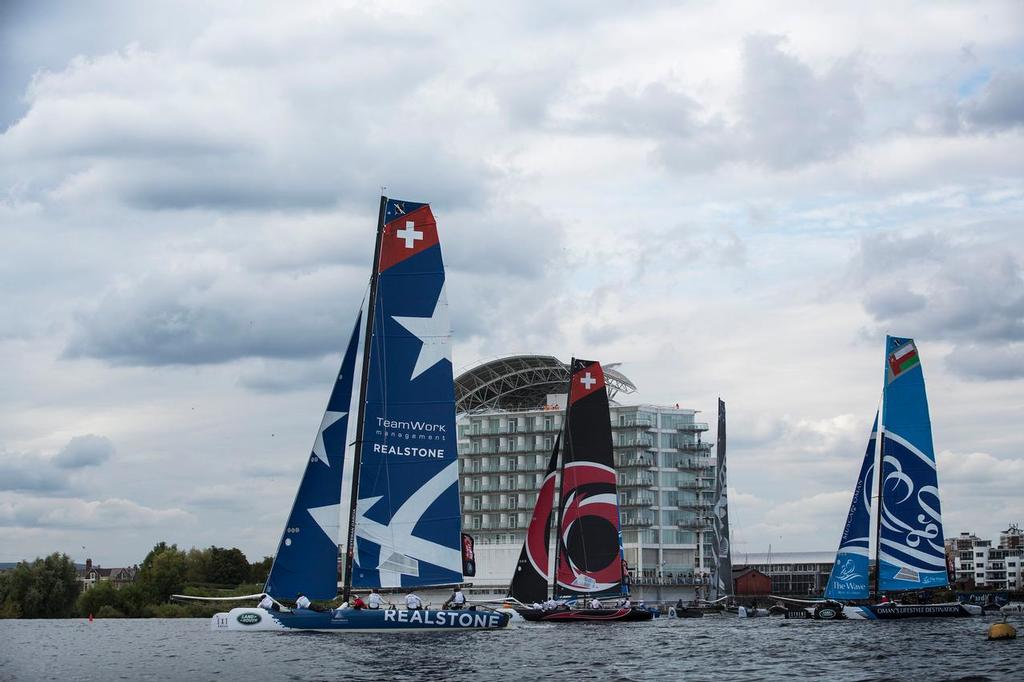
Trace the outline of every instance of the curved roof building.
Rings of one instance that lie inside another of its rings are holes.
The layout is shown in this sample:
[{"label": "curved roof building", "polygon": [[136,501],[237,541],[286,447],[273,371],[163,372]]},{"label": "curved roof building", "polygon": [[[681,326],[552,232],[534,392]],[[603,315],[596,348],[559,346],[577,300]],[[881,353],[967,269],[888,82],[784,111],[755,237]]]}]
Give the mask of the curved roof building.
[{"label": "curved roof building", "polygon": [[[460,413],[472,413],[490,410],[517,410],[542,408],[545,404],[548,394],[565,394],[570,375],[569,365],[552,356],[536,355],[513,355],[483,362],[461,373],[455,380],[456,411]],[[616,369],[617,363],[603,366],[610,400],[620,393],[629,394],[636,390],[636,386],[624,375]]]}]

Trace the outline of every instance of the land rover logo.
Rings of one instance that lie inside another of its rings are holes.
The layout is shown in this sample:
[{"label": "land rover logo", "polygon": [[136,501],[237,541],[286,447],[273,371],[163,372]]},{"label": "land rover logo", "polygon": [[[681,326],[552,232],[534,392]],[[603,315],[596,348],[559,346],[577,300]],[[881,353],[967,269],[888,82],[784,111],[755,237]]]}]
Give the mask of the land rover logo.
[{"label": "land rover logo", "polygon": [[244,625],[255,625],[261,621],[261,617],[259,614],[251,612],[247,612],[237,616],[237,621]]},{"label": "land rover logo", "polygon": [[831,608],[825,608],[819,609],[817,614],[819,619],[826,620],[834,619],[837,615],[835,610]]}]

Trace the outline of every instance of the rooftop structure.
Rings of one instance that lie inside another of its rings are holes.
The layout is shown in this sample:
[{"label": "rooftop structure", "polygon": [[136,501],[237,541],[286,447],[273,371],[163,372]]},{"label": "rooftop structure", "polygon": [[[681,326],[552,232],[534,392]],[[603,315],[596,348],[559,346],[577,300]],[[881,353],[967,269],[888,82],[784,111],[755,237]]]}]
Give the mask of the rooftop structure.
[{"label": "rooftop structure", "polygon": [[[455,379],[456,409],[458,413],[473,413],[491,410],[502,410],[509,411],[542,408],[548,395],[564,392],[570,376],[569,365],[553,357],[538,355],[513,355],[486,361],[463,372]],[[620,393],[629,394],[636,391],[635,385],[612,365],[603,366],[610,400]]]}]

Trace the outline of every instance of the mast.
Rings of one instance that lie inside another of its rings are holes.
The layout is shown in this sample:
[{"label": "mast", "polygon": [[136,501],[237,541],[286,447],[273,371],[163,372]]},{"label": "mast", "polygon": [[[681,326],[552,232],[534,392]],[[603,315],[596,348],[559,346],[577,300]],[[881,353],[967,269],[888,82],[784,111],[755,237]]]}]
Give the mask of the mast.
[{"label": "mast", "polygon": [[364,340],[362,367],[356,429],[356,445],[354,453],[351,487],[343,589],[343,601],[348,602],[351,595],[356,525],[359,474],[363,443],[362,439],[365,417],[365,408],[372,336],[376,313],[376,300],[379,277],[379,265],[387,200],[387,196],[381,196],[368,303],[368,312]]},{"label": "mast", "polygon": [[[880,572],[881,568],[880,559],[882,506],[883,482],[882,470],[884,462],[884,424],[880,423],[878,436],[878,452],[876,473],[877,485],[877,492],[875,528],[876,539],[875,548],[875,570],[873,591],[877,602],[879,598]],[[880,422],[884,419],[884,390],[883,392],[883,403],[880,412]]]},{"label": "mast", "polygon": [[568,373],[565,416],[561,430],[565,437],[566,444],[560,456],[558,471],[557,489],[559,493],[558,498],[558,512],[555,521],[555,547],[552,577],[552,599],[557,592],[558,571],[560,554],[562,520],[564,503],[563,497],[565,454],[570,445],[570,432],[568,428],[569,416],[571,408],[570,394],[572,385],[573,369],[576,357],[572,356],[570,361]]}]

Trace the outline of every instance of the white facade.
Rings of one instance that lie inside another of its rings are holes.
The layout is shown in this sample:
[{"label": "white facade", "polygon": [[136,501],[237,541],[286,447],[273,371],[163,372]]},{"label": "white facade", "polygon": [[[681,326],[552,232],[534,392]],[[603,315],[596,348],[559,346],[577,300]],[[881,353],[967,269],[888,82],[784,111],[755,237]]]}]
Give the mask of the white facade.
[{"label": "white facade", "polygon": [[972,581],[975,587],[983,588],[1015,591],[1024,589],[1024,544],[1021,540],[1022,532],[1014,525],[1001,534],[999,546],[993,548],[991,540],[984,540],[968,532],[961,533],[959,537],[947,541],[948,551],[953,554],[956,577],[957,581]]},{"label": "white facade", "polygon": [[[710,518],[715,479],[709,444],[700,439],[709,426],[695,420],[696,410],[648,405],[612,405],[610,409],[624,551],[636,593],[652,600],[692,595],[695,587],[709,583],[711,547]],[[511,410],[497,409],[461,415],[458,419],[460,479],[464,531],[476,537],[477,576],[473,580],[475,589],[502,592],[509,584],[565,411],[565,395],[549,395],[546,405],[532,409]]]}]

